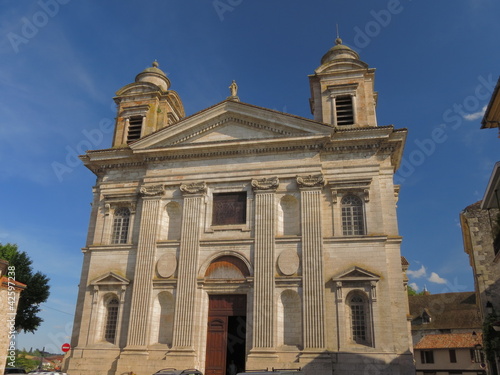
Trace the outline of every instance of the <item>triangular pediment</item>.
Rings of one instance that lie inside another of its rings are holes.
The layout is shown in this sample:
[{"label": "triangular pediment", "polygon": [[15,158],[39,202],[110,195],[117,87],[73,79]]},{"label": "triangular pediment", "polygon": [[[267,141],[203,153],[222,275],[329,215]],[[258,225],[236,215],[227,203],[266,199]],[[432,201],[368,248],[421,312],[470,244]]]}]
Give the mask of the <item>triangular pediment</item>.
[{"label": "triangular pediment", "polygon": [[380,278],[380,276],[356,266],[332,278],[333,281],[378,281]]},{"label": "triangular pediment", "polygon": [[113,272],[109,272],[97,278],[90,282],[90,285],[97,285],[101,286],[108,285],[127,285],[131,282],[129,280]]},{"label": "triangular pediment", "polygon": [[328,136],[333,130],[330,126],[307,119],[243,103],[231,101],[225,101],[173,124],[135,142],[130,145],[132,149],[138,151],[144,149],[158,149],[176,147],[184,147],[206,145],[218,145],[239,142],[298,138],[320,136]]}]

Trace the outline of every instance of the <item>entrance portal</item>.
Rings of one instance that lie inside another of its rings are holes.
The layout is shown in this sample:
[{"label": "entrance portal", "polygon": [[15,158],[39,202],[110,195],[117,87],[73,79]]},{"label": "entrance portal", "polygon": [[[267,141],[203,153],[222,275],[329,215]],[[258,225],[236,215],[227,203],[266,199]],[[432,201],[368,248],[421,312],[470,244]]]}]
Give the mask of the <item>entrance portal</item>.
[{"label": "entrance portal", "polygon": [[210,295],[209,300],[208,325],[206,354],[205,375],[234,375],[245,370],[246,344],[246,295]]}]

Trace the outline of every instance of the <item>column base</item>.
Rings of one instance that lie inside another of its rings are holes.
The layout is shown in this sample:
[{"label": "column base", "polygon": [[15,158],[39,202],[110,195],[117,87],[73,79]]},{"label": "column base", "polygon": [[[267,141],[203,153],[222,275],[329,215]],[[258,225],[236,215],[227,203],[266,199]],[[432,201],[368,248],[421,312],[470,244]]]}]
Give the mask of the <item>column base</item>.
[{"label": "column base", "polygon": [[275,349],[261,348],[255,348],[250,350],[250,352],[247,358],[246,367],[246,371],[251,370],[269,370],[273,367],[277,367],[279,357]]}]

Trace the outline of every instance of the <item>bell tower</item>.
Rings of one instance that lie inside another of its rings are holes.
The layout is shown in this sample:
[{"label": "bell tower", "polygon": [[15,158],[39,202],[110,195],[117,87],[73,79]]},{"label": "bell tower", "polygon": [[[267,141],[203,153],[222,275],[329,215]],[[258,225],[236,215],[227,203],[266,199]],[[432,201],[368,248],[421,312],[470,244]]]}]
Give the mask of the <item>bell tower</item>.
[{"label": "bell tower", "polygon": [[315,121],[319,121],[337,127],[358,127],[377,126],[376,109],[377,94],[374,90],[374,75],[375,69],[369,68],[367,64],[360,60],[359,56],[354,50],[342,44],[342,40],[337,38],[334,46],[322,57],[321,64],[309,78],[311,91],[310,106]]},{"label": "bell tower", "polygon": [[185,116],[184,108],[181,100],[178,94],[174,91],[170,89],[170,81],[164,72],[158,68],[159,64],[155,61],[151,67],[147,68],[136,76],[135,82],[127,85],[117,91],[116,96],[114,100],[117,105],[117,115],[113,140],[112,147],[125,147],[129,144],[139,139],[160,129],[168,126],[178,121]]}]

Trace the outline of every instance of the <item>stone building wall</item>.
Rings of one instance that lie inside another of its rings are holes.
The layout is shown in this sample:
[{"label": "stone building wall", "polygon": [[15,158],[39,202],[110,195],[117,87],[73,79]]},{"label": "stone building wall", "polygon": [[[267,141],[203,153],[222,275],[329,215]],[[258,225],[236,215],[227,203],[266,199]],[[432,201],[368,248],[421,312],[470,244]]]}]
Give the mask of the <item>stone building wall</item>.
[{"label": "stone building wall", "polygon": [[498,209],[493,209],[485,210],[480,208],[480,202],[467,207],[460,215],[465,251],[469,256],[470,262],[473,269],[476,291],[479,298],[479,304],[483,318],[488,314],[485,311],[487,302],[490,302],[497,313],[500,313],[500,251],[495,254],[494,245],[494,241],[500,229],[498,225],[498,220],[500,212]]}]

